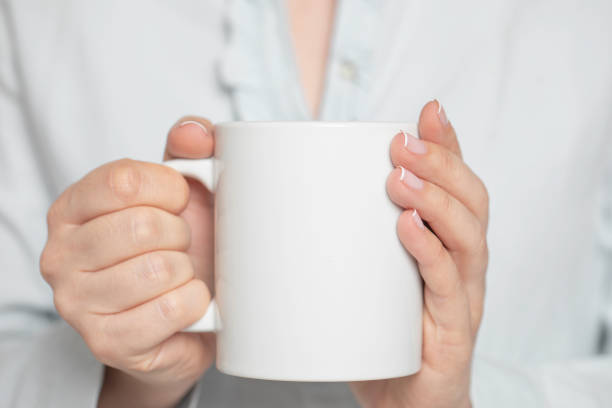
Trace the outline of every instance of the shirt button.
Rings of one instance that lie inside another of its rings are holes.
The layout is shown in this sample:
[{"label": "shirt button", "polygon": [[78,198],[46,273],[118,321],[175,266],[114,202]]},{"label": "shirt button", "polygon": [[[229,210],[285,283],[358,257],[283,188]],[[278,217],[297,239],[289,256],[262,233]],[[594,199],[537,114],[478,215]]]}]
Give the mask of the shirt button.
[{"label": "shirt button", "polygon": [[339,64],[339,71],[340,77],[348,81],[353,82],[357,82],[358,76],[358,69],[354,62],[347,59],[342,59]]}]

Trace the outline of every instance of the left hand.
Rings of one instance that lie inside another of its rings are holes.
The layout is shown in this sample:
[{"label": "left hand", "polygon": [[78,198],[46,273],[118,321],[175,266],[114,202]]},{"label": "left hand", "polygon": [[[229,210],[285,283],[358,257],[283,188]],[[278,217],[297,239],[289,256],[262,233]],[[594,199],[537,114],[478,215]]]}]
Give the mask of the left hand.
[{"label": "left hand", "polygon": [[[488,193],[483,183],[463,161],[456,134],[438,101],[430,101],[422,110],[419,122],[420,140],[408,134],[399,133],[393,140],[391,146],[391,160],[396,167],[387,179],[387,191],[392,200],[404,209],[398,220],[397,233],[403,245],[415,258],[425,285],[424,292],[422,366],[419,372],[411,376],[382,380],[355,382],[350,385],[360,403],[366,407],[462,408],[471,407],[470,394],[470,379],[473,348],[482,316],[488,255],[486,236],[488,221]],[[430,227],[424,227],[421,217]]]}]

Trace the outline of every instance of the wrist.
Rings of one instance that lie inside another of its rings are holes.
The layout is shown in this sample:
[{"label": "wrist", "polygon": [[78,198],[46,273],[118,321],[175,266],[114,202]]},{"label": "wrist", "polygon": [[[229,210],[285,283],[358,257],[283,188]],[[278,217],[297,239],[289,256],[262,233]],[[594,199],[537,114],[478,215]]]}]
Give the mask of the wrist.
[{"label": "wrist", "polygon": [[111,407],[115,408],[139,406],[146,406],[152,408],[168,408],[176,406],[189,391],[196,381],[183,381],[175,383],[161,383],[157,382],[153,383],[145,381],[129,374],[111,367],[105,366],[104,378],[98,401],[98,408],[104,408]]}]

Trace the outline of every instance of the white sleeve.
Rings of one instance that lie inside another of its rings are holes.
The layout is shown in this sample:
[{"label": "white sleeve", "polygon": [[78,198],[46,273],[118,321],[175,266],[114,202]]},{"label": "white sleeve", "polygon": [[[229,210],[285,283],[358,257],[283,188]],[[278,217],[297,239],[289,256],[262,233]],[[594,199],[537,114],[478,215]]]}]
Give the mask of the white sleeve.
[{"label": "white sleeve", "polygon": [[42,151],[37,150],[35,141],[37,136],[33,118],[29,117],[28,104],[21,91],[23,84],[19,63],[17,38],[13,34],[13,23],[8,2],[0,0],[0,246],[1,250],[0,265],[0,407],[25,407],[44,406],[49,407],[88,406],[95,407],[102,378],[103,366],[97,363],[75,331],[57,317],[53,307],[51,291],[39,274],[38,259],[46,238],[45,214],[53,198],[48,179],[53,169],[45,169]]},{"label": "white sleeve", "polygon": [[600,245],[598,258],[595,263],[595,267],[600,268],[607,274],[608,279],[606,304],[601,314],[602,334],[599,353],[589,358],[541,365],[519,365],[502,362],[490,356],[476,355],[473,363],[472,384],[472,399],[475,408],[495,407],[500,408],[510,407],[535,408],[545,407],[558,408],[599,408],[612,407],[612,152],[609,152],[608,168],[604,182],[602,205],[599,225]]},{"label": "white sleeve", "polygon": [[612,357],[608,356],[593,357],[592,359],[537,366],[520,366],[500,362],[485,356],[476,356],[473,364],[472,385],[472,401],[475,408],[484,408],[491,407],[504,408],[508,407],[537,408],[549,407],[554,408],[602,408],[612,406]]}]

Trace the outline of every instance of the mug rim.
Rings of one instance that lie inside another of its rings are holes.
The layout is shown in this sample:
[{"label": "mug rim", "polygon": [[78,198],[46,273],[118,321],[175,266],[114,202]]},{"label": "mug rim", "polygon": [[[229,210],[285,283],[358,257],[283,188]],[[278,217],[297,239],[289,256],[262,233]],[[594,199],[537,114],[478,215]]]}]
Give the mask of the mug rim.
[{"label": "mug rim", "polygon": [[289,126],[310,127],[314,126],[319,127],[352,127],[375,126],[394,126],[400,129],[408,125],[411,126],[418,126],[415,122],[403,121],[316,121],[302,120],[300,121],[227,121],[218,123],[213,126],[218,127],[250,127],[254,126],[259,127],[278,127]]}]

